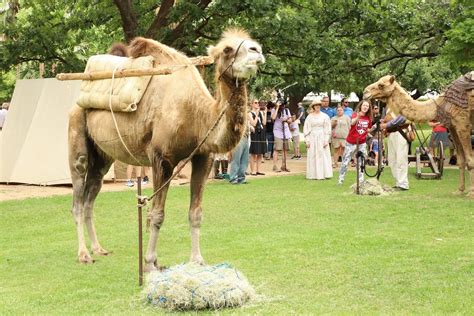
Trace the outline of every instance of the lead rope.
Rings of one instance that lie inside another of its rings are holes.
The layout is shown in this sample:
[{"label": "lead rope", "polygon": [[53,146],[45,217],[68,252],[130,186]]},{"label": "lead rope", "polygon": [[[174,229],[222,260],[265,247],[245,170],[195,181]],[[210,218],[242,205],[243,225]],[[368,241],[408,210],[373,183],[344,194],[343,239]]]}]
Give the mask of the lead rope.
[{"label": "lead rope", "polygon": [[137,163],[137,165],[140,165],[140,163],[136,157],[134,156],[126,145],[119,130],[112,106],[112,98],[113,84],[115,77],[115,73],[117,70],[121,65],[122,64],[118,64],[114,69],[112,73],[112,77],[111,81],[109,97],[109,108],[111,112],[113,120],[117,133],[122,144],[127,151],[130,155]]},{"label": "lead rope", "polygon": [[198,151],[202,146],[212,132],[214,131],[222,117],[228,109],[228,103],[227,101],[214,124],[201,141],[198,145],[191,153],[183,162],[182,164],[161,187],[156,190],[150,197],[136,195],[139,202],[138,206],[145,206],[149,200],[150,200],[166,186],[170,183],[173,178],[176,177],[189,161]]},{"label": "lead rope", "polygon": [[[227,110],[229,105],[228,101],[226,101],[225,105],[221,111],[216,121],[212,127],[198,145],[191,153],[183,162],[182,164],[161,187],[154,191],[150,197],[144,196],[139,196],[137,193],[137,198],[139,202],[138,205],[142,207],[146,205],[149,200],[150,200],[171,182],[174,177],[179,174],[179,173],[202,146],[209,136],[214,130]],[[226,71],[231,67],[232,73],[233,75],[233,66],[235,62],[238,53],[241,47],[245,40],[242,40],[237,49],[235,53],[232,61],[226,69],[224,69],[217,79],[220,80]],[[238,88],[238,80],[236,77],[236,85]]]}]

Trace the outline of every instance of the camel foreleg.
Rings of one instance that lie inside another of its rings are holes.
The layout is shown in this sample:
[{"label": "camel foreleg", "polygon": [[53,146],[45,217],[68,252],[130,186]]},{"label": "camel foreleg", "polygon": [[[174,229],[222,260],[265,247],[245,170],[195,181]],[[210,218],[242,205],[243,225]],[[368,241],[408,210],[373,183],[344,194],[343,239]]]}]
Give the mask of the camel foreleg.
[{"label": "camel foreleg", "polygon": [[195,262],[199,264],[204,264],[204,260],[201,254],[200,247],[200,230],[202,218],[202,208],[201,206],[204,187],[212,166],[212,160],[209,155],[193,156],[192,163],[191,188],[191,198],[189,212],[189,219],[191,238],[191,247],[192,245],[190,260],[191,262]]},{"label": "camel foreleg", "polygon": [[[152,201],[152,206],[149,214],[150,226],[150,235],[145,258],[145,266],[144,268],[145,272],[149,272],[158,269],[159,265],[157,257],[157,242],[160,229],[164,221],[165,214],[164,210],[166,198],[169,186],[168,183],[161,191],[156,194]],[[152,164],[153,176],[153,183],[154,191],[158,190],[171,176],[174,166],[168,161],[160,157],[155,157]]]}]

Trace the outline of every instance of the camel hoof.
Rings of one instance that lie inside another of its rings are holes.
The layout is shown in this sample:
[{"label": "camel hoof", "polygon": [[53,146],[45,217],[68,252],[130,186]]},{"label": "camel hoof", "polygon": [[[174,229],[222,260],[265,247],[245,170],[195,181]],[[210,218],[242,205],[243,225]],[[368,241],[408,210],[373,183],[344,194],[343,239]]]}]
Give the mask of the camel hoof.
[{"label": "camel hoof", "polygon": [[203,266],[205,265],[205,263],[204,259],[200,256],[199,257],[193,258],[191,258],[190,262],[194,263],[198,263],[196,264]]},{"label": "camel hoof", "polygon": [[147,273],[154,271],[162,271],[159,266],[157,266],[153,263],[147,263],[144,268],[144,272]]},{"label": "camel hoof", "polygon": [[92,253],[100,256],[107,256],[113,253],[111,252],[110,252],[101,247],[99,248],[94,250],[93,248]]},{"label": "camel hoof", "polygon": [[150,263],[145,262],[144,272],[148,273],[154,271],[162,271],[166,269],[166,267],[164,266],[159,266],[158,261],[156,260],[153,262],[148,262]]},{"label": "camel hoof", "polygon": [[92,258],[88,253],[84,254],[79,255],[78,259],[79,263],[84,264],[93,264],[95,262]]}]

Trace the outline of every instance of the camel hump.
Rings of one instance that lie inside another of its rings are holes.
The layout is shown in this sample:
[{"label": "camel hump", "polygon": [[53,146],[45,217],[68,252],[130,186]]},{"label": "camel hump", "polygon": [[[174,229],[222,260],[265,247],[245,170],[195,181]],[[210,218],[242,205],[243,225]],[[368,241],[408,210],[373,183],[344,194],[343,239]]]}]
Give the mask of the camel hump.
[{"label": "camel hump", "polygon": [[465,109],[469,107],[468,94],[471,93],[474,88],[474,80],[471,80],[472,72],[470,72],[462,76],[461,76],[453,82],[446,88],[444,92],[444,96],[445,100],[452,103],[457,106],[459,106]]},{"label": "camel hump", "polygon": [[128,49],[126,45],[122,43],[114,43],[111,47],[108,52],[108,54],[123,57],[127,57],[129,56]]},{"label": "camel hump", "polygon": [[146,56],[153,56],[160,64],[181,63],[188,63],[189,59],[186,55],[166,45],[154,40],[141,37],[136,37],[130,44],[128,47],[129,55],[130,57],[135,58]]}]

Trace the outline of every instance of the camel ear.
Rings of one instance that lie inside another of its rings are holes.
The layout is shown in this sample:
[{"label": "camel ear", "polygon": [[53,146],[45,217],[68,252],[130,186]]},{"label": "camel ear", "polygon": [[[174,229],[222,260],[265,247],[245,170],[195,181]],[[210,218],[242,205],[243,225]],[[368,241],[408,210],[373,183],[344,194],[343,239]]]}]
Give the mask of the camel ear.
[{"label": "camel ear", "polygon": [[224,53],[224,54],[228,55],[232,53],[233,52],[233,48],[229,46],[226,46],[223,51]]},{"label": "camel ear", "polygon": [[389,80],[390,82],[391,85],[395,80],[395,76],[393,75],[391,75]]},{"label": "camel ear", "polygon": [[207,51],[209,56],[211,56],[215,58],[217,55],[217,49],[216,47],[211,45],[211,46],[208,47]]}]

